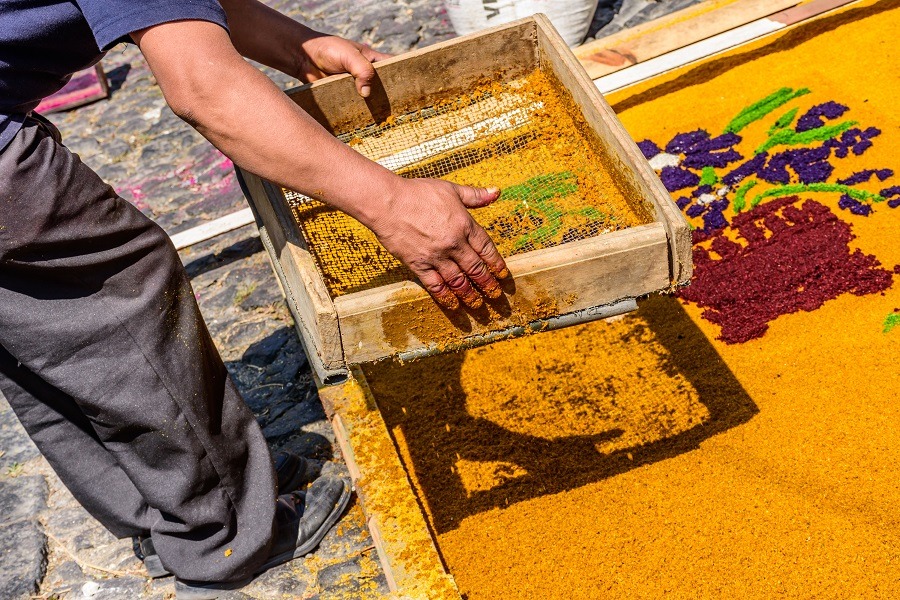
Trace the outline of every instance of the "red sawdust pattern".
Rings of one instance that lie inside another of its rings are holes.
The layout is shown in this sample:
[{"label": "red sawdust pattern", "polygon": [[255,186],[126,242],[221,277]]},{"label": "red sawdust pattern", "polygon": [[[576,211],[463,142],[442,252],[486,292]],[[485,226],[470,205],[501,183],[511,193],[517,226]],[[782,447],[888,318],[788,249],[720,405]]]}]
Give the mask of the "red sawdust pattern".
[{"label": "red sawdust pattern", "polygon": [[875,257],[849,247],[855,237],[849,224],[841,220],[827,207],[813,200],[802,201],[794,196],[768,202],[734,218],[732,225],[742,242],[732,241],[720,231],[711,237],[710,249],[696,245],[693,252],[695,271],[694,279],[689,287],[680,292],[681,297],[706,309],[702,316],[721,327],[720,339],[729,344],[740,343],[761,337],[768,330],[768,323],[781,315],[819,309],[826,301],[847,293],[862,296],[885,291],[892,285],[892,272],[883,268]]}]

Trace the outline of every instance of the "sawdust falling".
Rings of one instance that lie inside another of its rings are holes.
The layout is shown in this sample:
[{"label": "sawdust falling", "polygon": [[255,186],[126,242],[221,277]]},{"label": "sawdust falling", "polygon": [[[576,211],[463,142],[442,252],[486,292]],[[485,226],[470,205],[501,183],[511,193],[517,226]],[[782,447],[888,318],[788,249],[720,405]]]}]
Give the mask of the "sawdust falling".
[{"label": "sawdust falling", "polygon": [[[503,330],[517,326],[524,326],[532,322],[558,315],[560,311],[559,303],[543,291],[535,289],[528,294],[520,293],[510,298],[506,296],[496,299],[487,299],[479,309],[467,309],[434,311],[431,298],[424,298],[416,291],[399,291],[391,299],[393,306],[382,314],[381,323],[385,341],[396,351],[410,347],[412,339],[417,340],[426,346],[438,349],[449,349],[460,343],[465,337]],[[573,303],[577,298],[571,295],[566,301]]]},{"label": "sawdust falling", "polygon": [[[569,97],[541,71],[536,71],[523,80],[485,84],[467,96],[423,110],[420,114],[406,115],[344,136],[354,149],[409,178],[436,177],[464,185],[502,188],[502,197],[491,206],[471,211],[476,220],[488,230],[504,257],[554,246],[653,221],[648,209],[629,187],[618,179],[611,161]],[[318,202],[287,192],[290,204],[332,297],[410,279],[412,274],[382,247],[373,233],[353,219]]]}]

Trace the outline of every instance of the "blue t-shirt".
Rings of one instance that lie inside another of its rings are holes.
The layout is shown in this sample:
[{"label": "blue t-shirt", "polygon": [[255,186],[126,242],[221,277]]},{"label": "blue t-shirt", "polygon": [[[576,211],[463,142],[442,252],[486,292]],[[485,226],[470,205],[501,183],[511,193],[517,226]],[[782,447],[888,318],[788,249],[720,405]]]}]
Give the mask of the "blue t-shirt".
[{"label": "blue t-shirt", "polygon": [[217,0],[0,0],[0,151],[5,148],[21,127],[25,118],[43,99],[62,88],[74,72],[96,64],[107,50],[121,41],[129,41],[129,33],[158,24],[179,20],[203,20],[226,26],[226,15]]}]

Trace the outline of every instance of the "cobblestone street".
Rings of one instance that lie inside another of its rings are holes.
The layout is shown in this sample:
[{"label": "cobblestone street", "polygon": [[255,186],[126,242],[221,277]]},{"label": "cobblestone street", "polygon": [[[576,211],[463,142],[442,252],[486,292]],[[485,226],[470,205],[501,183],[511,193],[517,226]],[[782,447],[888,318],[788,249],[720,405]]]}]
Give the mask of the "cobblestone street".
[{"label": "cobblestone street", "polygon": [[[180,252],[205,319],[232,376],[256,416],[273,450],[288,449],[314,459],[326,471],[344,469],[290,316],[253,226],[244,228]],[[133,45],[119,45],[102,61],[112,88],[111,99],[51,117],[63,134],[64,143],[124,196],[172,235],[246,207],[230,161],[169,110],[144,59]],[[131,598],[160,600],[174,597],[173,579],[147,580],[128,540],[117,540],[78,506],[22,431],[14,415],[0,395],[0,599],[44,598],[105,600]],[[377,598],[388,591],[359,506],[353,505],[348,516],[332,531],[314,554],[266,573],[243,593],[233,593],[230,598]],[[366,43],[384,52],[398,53],[454,37],[441,0],[275,0],[268,3],[314,28]],[[628,2],[604,34],[694,2]],[[602,2],[590,36],[612,19],[623,2]],[[280,87],[298,84],[284,75],[266,70]]]}]

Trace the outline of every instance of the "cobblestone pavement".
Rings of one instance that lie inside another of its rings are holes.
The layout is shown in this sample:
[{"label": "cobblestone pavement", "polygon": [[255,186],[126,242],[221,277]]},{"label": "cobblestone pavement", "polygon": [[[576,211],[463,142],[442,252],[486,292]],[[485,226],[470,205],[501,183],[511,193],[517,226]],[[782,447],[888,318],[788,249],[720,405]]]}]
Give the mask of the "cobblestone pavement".
[{"label": "cobblestone pavement", "polygon": [[[289,314],[258,239],[250,226],[181,252],[205,319],[229,369],[274,450],[286,448],[324,462],[324,471],[344,470]],[[111,82],[112,99],[51,117],[61,130],[66,144],[123,195],[172,234],[246,207],[229,161],[167,108],[144,60],[132,45],[113,48],[103,63]],[[92,599],[97,600],[128,599],[160,600],[173,597],[172,578],[148,581],[132,552],[130,541],[116,540],[78,505],[41,458],[0,395],[0,598]],[[231,598],[377,598],[388,591],[359,507],[355,505],[314,554],[268,572],[242,593],[231,594]],[[397,53],[453,37],[441,0],[274,0],[269,3],[315,28],[368,43],[382,51]],[[600,36],[697,1],[603,0],[590,34],[594,36],[620,10],[622,17],[601,31]],[[297,84],[284,75],[266,71],[281,87]]]}]

